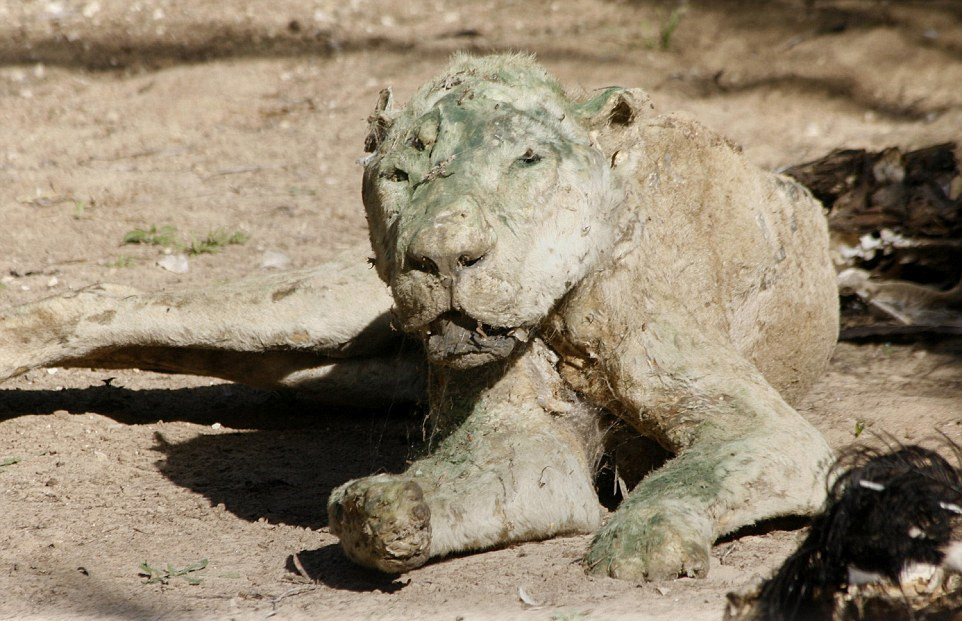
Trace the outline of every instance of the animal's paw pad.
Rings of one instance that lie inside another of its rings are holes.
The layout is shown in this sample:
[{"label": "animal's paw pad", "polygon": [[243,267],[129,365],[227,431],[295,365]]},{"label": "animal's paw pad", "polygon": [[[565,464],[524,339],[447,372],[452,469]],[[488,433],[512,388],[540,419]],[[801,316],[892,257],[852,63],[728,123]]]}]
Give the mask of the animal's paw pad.
[{"label": "animal's paw pad", "polygon": [[347,555],[356,563],[390,573],[399,573],[421,566],[428,560],[431,540],[430,511],[420,486],[414,481],[397,479],[384,476],[375,476],[351,482],[333,491],[328,508],[331,532],[340,538],[341,545]]},{"label": "animal's paw pad", "polygon": [[649,515],[637,515],[627,511],[625,516],[617,512],[610,522],[597,533],[585,561],[589,571],[594,574],[635,581],[672,579],[680,576],[705,577],[709,570],[710,537],[700,520],[692,520],[690,516],[674,515],[670,512],[662,512]]}]

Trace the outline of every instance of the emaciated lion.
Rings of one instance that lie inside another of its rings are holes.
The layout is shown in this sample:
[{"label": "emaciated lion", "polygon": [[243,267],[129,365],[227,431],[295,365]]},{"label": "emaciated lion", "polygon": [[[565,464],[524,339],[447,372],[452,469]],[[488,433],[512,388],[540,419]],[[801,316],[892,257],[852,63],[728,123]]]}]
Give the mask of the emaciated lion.
[{"label": "emaciated lion", "polygon": [[[460,56],[397,110],[385,90],[370,121],[362,189],[377,272],[356,252],[316,269],[238,282],[218,288],[149,294],[102,286],[4,311],[0,317],[0,379],[40,366],[126,366],[214,375],[258,385],[296,387],[328,400],[417,398],[427,385],[430,430],[425,454],[402,473],[355,479],[333,491],[328,507],[331,529],[354,561],[388,572],[403,572],[450,553],[580,532],[596,533],[585,562],[593,573],[628,579],[705,576],[714,539],[765,518],[812,512],[821,505],[831,451],[819,433],[791,407],[829,362],[838,330],[837,292],[821,205],[798,183],[752,166],[731,143],[695,122],[676,115],[656,115],[642,90],[611,87],[586,96],[571,96],[527,55],[499,55],[479,58]],[[638,483],[607,521],[594,487],[595,472],[615,418],[635,435],[653,439],[672,456]]]}]

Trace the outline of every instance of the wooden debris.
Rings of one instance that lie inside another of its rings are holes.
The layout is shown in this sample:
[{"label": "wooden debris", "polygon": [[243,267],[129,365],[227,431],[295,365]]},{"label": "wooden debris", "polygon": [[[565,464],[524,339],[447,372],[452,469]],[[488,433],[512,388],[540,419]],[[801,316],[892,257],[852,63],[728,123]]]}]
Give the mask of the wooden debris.
[{"label": "wooden debris", "polygon": [[958,143],[949,142],[911,151],[891,147],[878,152],[855,149],[837,150],[820,159],[788,168],[783,172],[805,185],[826,205],[842,295],[842,338],[860,338],[898,334],[962,333],[962,178]]}]

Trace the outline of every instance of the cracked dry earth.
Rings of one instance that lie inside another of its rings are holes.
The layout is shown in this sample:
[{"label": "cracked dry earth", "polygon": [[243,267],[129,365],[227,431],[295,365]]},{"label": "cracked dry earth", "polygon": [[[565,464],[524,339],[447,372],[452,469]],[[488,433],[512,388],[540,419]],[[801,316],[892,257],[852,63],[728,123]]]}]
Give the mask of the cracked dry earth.
[{"label": "cracked dry earth", "polygon": [[[366,236],[358,191],[365,119],[385,84],[403,101],[456,50],[529,49],[566,84],[583,90],[613,84],[647,87],[660,110],[682,109],[731,137],[760,165],[772,169],[818,157],[837,147],[916,147],[961,137],[962,11],[956,3],[772,2],[583,2],[302,0],[195,2],[184,0],[0,0],[0,308],[106,281],[153,290],[217,282],[261,271],[277,261],[298,267],[315,264]],[[779,564],[803,534],[798,524],[781,524],[721,542],[715,547],[708,579],[638,584],[586,577],[579,563],[589,537],[573,537],[448,559],[400,577],[383,577],[352,567],[326,528],[325,501],[330,489],[349,478],[402,467],[421,435],[421,417],[415,410],[348,411],[205,378],[114,371],[47,369],[29,373],[0,385],[0,619],[720,619],[726,591],[744,588]],[[828,372],[800,407],[837,448],[881,433],[906,442],[942,435],[962,442],[962,339],[933,339],[840,345]],[[189,258],[189,272],[175,273],[156,266],[166,249],[200,240],[213,230],[245,232],[246,242]],[[123,245],[127,231],[175,226],[166,245]],[[685,11],[663,50],[659,33],[680,5]],[[157,582],[139,574],[144,561],[159,572]],[[205,568],[169,576],[203,558]]]}]

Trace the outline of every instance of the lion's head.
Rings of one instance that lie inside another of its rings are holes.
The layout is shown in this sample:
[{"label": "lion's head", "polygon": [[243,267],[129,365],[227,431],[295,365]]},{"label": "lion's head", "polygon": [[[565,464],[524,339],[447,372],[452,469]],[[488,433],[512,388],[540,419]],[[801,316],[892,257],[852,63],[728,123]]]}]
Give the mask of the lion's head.
[{"label": "lion's head", "polygon": [[389,91],[382,92],[366,147],[372,154],[365,162],[363,196],[379,275],[391,286],[403,330],[422,335],[431,362],[465,369],[506,357],[534,330],[559,300],[597,264],[618,234],[622,184],[612,170],[616,158],[603,137],[631,124],[646,99],[642,93],[613,87],[583,102],[569,98],[554,79],[527,56],[503,55],[479,58],[458,56],[443,74],[422,88],[401,111],[391,111]]}]

